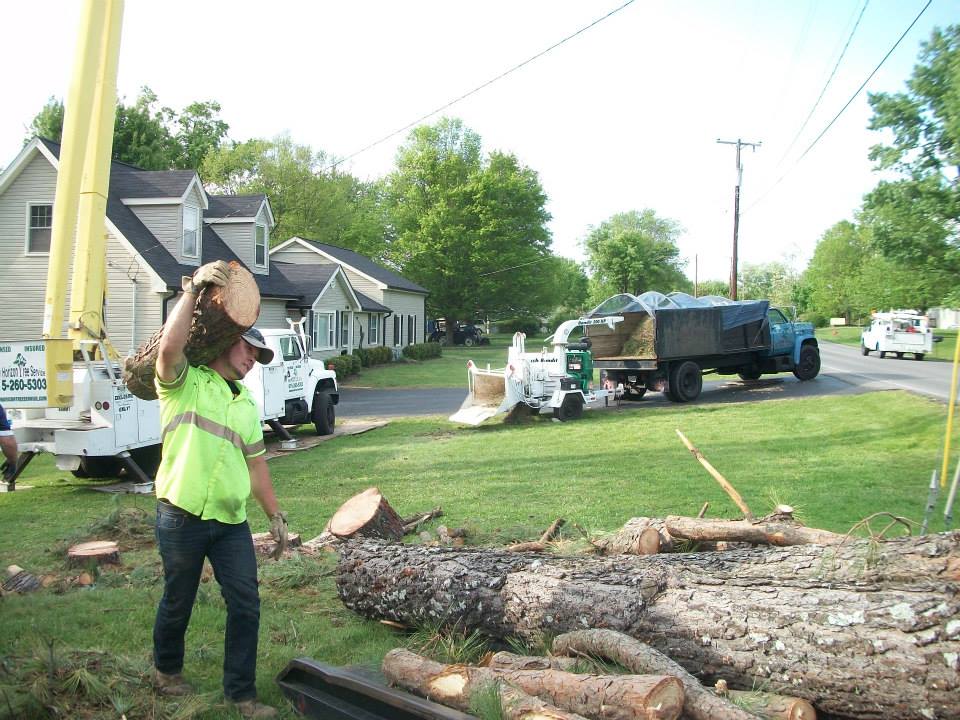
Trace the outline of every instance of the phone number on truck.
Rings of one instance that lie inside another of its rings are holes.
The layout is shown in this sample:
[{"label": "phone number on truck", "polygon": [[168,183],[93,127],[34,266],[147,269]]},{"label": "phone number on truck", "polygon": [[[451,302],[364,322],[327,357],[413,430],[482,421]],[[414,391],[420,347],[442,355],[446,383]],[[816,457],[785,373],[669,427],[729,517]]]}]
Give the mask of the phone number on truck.
[{"label": "phone number on truck", "polygon": [[9,391],[38,390],[46,390],[47,384],[45,378],[32,378],[28,379],[5,379],[0,382],[0,391],[4,392]]}]

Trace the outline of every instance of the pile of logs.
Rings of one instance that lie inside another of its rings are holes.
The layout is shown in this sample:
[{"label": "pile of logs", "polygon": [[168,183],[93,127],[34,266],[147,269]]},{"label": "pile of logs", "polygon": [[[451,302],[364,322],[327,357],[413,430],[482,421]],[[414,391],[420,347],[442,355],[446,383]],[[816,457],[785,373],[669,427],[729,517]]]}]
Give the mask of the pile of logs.
[{"label": "pile of logs", "polygon": [[[649,645],[704,682],[726,681],[730,688],[765,691],[802,699],[829,715],[861,719],[898,718],[922,720],[960,716],[960,531],[888,540],[865,539],[785,546],[776,532],[768,538],[773,544],[715,552],[567,557],[501,550],[419,546],[357,539],[341,544],[337,580],[338,595],[347,607],[366,617],[398,623],[406,627],[445,626],[465,631],[478,630],[492,638],[536,638],[585,629],[616,630]],[[672,539],[682,523],[664,520]]]}]

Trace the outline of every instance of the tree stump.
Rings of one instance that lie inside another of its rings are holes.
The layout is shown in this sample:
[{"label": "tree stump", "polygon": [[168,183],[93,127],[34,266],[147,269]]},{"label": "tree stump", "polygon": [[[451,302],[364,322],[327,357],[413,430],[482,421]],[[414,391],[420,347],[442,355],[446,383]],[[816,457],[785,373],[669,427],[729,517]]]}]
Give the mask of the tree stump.
[{"label": "tree stump", "polygon": [[[275,549],[277,544],[270,532],[265,532],[261,533],[256,533],[252,534],[255,551],[260,554],[268,555],[272,554]],[[299,534],[291,532],[288,535],[288,549],[297,548],[302,546],[302,542]]]},{"label": "tree stump", "polygon": [[378,538],[390,540],[400,540],[406,534],[402,520],[376,487],[372,487],[350,498],[335,512],[328,523],[327,530],[336,537],[343,538],[361,537],[366,538]]},{"label": "tree stump", "polygon": [[[208,364],[234,343],[238,337],[256,322],[260,311],[260,294],[253,275],[238,262],[231,260],[228,284],[224,286],[207,286],[200,293],[197,299],[189,336],[184,352],[189,363],[194,366]],[[156,361],[163,330],[162,326],[133,356],[127,357],[124,363],[123,379],[131,393],[144,400],[152,400],[157,398],[154,382]]]},{"label": "tree stump", "polygon": [[371,618],[392,620],[409,626],[446,625],[468,632],[475,629],[493,637],[535,637],[588,628],[607,628],[623,632],[654,647],[700,679],[724,678],[736,689],[760,688],[809,700],[820,712],[866,720],[921,720],[960,717],[960,530],[933,535],[884,541],[855,540],[839,545],[763,546],[726,552],[566,558],[481,550],[351,541],[342,544],[337,580],[338,595],[348,608]]},{"label": "tree stump", "polygon": [[91,562],[98,565],[119,563],[120,558],[118,544],[113,541],[91,541],[71,546],[67,553],[67,563],[69,567],[84,566]]}]

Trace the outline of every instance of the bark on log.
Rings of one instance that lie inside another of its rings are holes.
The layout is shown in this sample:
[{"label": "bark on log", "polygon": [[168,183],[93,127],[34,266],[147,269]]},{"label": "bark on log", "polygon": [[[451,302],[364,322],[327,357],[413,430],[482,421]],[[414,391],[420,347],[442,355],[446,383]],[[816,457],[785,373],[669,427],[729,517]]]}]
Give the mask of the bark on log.
[{"label": "bark on log", "polygon": [[492,672],[484,668],[474,668],[467,666],[447,666],[422,657],[403,649],[396,649],[388,652],[383,661],[382,670],[389,682],[436,702],[468,712],[472,695],[491,686],[497,687],[504,718],[508,720],[586,720],[583,716],[561,710],[504,683],[498,683]]},{"label": "bark on log", "polygon": [[[234,343],[240,335],[256,322],[260,311],[260,294],[253,275],[238,262],[231,260],[229,280],[227,286],[206,286],[198,296],[187,344],[184,351],[189,363],[194,366],[208,364]],[[140,347],[135,355],[127,357],[124,363],[123,379],[131,393],[141,399],[152,400],[157,398],[154,384],[156,360],[163,326],[150,339]]]},{"label": "bark on log", "polygon": [[847,536],[820,529],[804,527],[795,523],[778,521],[762,522],[753,522],[741,520],[709,520],[675,516],[668,516],[665,521],[667,531],[671,536],[696,541],[715,541],[744,542],[782,546],[808,544],[832,545],[842,542]]},{"label": "bark on log", "polygon": [[394,666],[404,667],[403,677],[425,676],[431,691],[436,692],[439,687],[461,688],[467,683],[466,678],[475,675],[505,682],[527,694],[536,697],[564,710],[585,716],[616,720],[676,719],[679,715],[683,704],[683,691],[680,682],[674,678],[660,675],[580,675],[553,669],[533,670],[509,670],[466,667],[461,665],[443,666],[440,673],[430,672],[422,666],[423,658],[404,650],[393,650],[384,658],[384,674],[392,680],[394,675],[401,676]]},{"label": "bark on log", "polygon": [[612,555],[624,554],[645,555],[657,554],[659,552],[672,552],[674,548],[673,539],[666,527],[665,520],[661,518],[635,517],[627,521],[621,529],[612,535],[594,540],[592,544],[601,554]]},{"label": "bark on log", "polygon": [[67,563],[69,567],[83,566],[91,562],[98,565],[119,563],[120,558],[118,544],[113,541],[91,541],[70,546],[67,553]]},{"label": "bark on log", "polygon": [[577,673],[584,661],[573,657],[551,655],[547,656],[524,656],[505,651],[491,654],[482,665],[493,669],[506,670],[534,670],[555,669],[573,673]]},{"label": "bark on log", "polygon": [[750,691],[729,690],[726,696],[757,716],[766,720],[816,720],[818,714],[810,703],[801,699],[771,693]]},{"label": "bark on log", "polygon": [[367,617],[391,619],[412,626],[447,624],[465,630],[478,629],[493,637],[531,636],[589,628],[620,630],[655,647],[699,678],[725,677],[735,689],[759,687],[809,700],[821,711],[852,718],[922,719],[960,717],[960,531],[874,543],[865,540],[834,546],[760,547],[723,553],[696,553],[614,558],[527,556],[495,551],[350,542],[342,546],[337,581],[339,595],[346,606]]},{"label": "bark on log", "polygon": [[718,696],[701,685],[699,681],[675,662],[650,646],[620,632],[600,629],[572,631],[558,636],[553,640],[552,649],[555,654],[572,656],[578,654],[608,658],[634,673],[656,673],[674,676],[684,685],[684,714],[694,720],[757,720],[757,716]]},{"label": "bark on log", "polygon": [[376,487],[372,487],[350,498],[335,512],[328,523],[327,530],[332,534],[340,538],[365,537],[392,540],[400,540],[406,533],[401,519]]}]

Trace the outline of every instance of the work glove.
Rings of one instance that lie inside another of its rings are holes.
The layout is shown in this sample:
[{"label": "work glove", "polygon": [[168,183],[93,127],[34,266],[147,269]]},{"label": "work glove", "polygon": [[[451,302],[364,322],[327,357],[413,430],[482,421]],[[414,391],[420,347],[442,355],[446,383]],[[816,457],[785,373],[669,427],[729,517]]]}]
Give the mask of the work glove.
[{"label": "work glove", "polygon": [[270,517],[271,523],[270,534],[277,544],[271,556],[274,560],[278,560],[287,548],[288,544],[288,530],[287,517],[285,511],[279,511]]},{"label": "work glove", "polygon": [[205,286],[210,285],[225,286],[228,282],[230,270],[228,264],[222,260],[218,260],[199,267],[192,276],[182,276],[182,288],[184,292],[199,293]]}]

